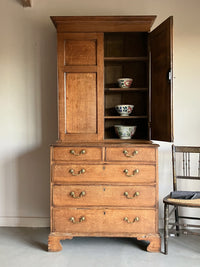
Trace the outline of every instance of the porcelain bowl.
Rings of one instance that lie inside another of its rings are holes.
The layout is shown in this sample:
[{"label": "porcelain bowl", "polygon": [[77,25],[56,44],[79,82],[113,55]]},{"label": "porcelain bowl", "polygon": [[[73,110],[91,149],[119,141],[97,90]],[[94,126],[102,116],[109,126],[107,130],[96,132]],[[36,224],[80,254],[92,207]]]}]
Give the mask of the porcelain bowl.
[{"label": "porcelain bowl", "polygon": [[117,80],[120,88],[130,88],[133,81],[133,79],[131,78],[120,78]]},{"label": "porcelain bowl", "polygon": [[114,125],[115,131],[119,138],[122,139],[131,139],[133,136],[136,130],[137,126],[128,126],[118,125]]},{"label": "porcelain bowl", "polygon": [[116,111],[121,115],[119,116],[129,116],[129,114],[131,114],[133,110],[134,106],[135,105],[129,105],[125,104],[127,105],[116,105],[115,107]]}]

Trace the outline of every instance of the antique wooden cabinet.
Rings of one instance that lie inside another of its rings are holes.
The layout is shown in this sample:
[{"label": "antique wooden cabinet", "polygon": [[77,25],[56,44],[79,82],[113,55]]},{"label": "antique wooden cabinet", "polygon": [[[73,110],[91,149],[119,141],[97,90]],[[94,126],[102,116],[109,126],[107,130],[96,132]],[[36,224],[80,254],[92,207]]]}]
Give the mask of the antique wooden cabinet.
[{"label": "antique wooden cabinet", "polygon": [[[151,28],[156,16],[117,16],[99,17],[50,17],[57,29],[58,67],[58,125],[59,137],[56,143],[51,146],[51,230],[49,237],[48,246],[49,251],[58,251],[62,249],[60,240],[69,239],[78,236],[100,236],[135,237],[139,240],[146,240],[150,242],[147,251],[160,251],[160,236],[158,230],[158,146],[150,140],[173,141],[172,104],[172,16],[151,32]],[[131,140],[122,140],[117,137],[114,130],[115,124],[132,125],[137,125],[136,133]],[[114,107],[119,104],[134,104],[134,112],[129,116],[119,116],[116,112]],[[133,85],[129,88],[118,88],[117,79],[122,77],[133,77]]]}]

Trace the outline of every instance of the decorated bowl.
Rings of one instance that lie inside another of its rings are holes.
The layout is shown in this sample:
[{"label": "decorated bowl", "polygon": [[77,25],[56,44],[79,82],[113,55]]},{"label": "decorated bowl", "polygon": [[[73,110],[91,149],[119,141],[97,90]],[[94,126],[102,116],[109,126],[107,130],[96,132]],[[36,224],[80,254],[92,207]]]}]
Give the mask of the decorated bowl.
[{"label": "decorated bowl", "polygon": [[130,88],[133,81],[133,79],[131,78],[120,78],[117,80],[120,88]]},{"label": "decorated bowl", "polygon": [[133,110],[134,106],[135,105],[116,105],[115,107],[116,111],[121,115],[119,116],[129,116],[129,113],[130,115]]},{"label": "decorated bowl", "polygon": [[136,130],[136,127],[138,126],[128,126],[118,125],[114,125],[115,131],[119,138],[122,139],[131,139],[134,134]]}]

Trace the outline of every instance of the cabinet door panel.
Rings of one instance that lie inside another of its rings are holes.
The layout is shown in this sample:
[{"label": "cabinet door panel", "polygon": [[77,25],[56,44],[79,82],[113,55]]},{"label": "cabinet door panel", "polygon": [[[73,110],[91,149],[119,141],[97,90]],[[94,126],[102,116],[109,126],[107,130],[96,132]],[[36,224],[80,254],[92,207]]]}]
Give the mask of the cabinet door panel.
[{"label": "cabinet door panel", "polygon": [[172,69],[172,29],[173,19],[174,18],[170,17],[165,21],[153,31],[150,34],[151,63],[151,114],[151,139],[156,140],[173,142],[173,121],[172,96],[173,98],[172,89],[172,76],[173,78]]},{"label": "cabinet door panel", "polygon": [[96,102],[97,95],[96,90],[96,73],[67,73],[66,76],[66,131],[69,135],[69,133],[97,133],[97,126],[96,119],[97,121]]},{"label": "cabinet door panel", "polygon": [[65,49],[64,47],[65,53],[65,65],[96,65],[96,41],[94,40],[66,40],[65,43]]},{"label": "cabinet door panel", "polygon": [[59,89],[58,93],[59,99],[58,107],[59,121],[59,140],[64,142],[69,141],[92,141],[103,140],[103,125],[104,121],[103,116],[103,94],[104,90],[103,85],[103,34],[89,33],[90,34],[80,33],[63,33],[58,35],[58,73]]}]

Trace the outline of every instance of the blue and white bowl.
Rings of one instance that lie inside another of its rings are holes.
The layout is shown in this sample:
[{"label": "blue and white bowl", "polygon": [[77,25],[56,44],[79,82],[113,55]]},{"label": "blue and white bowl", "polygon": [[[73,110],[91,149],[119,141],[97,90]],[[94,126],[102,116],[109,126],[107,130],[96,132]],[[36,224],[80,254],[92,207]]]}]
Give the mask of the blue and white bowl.
[{"label": "blue and white bowl", "polygon": [[133,136],[136,130],[137,126],[128,126],[118,125],[114,125],[115,131],[119,138],[122,139],[131,139]]},{"label": "blue and white bowl", "polygon": [[129,116],[129,114],[131,114],[133,110],[134,106],[135,105],[116,105],[115,107],[116,111],[121,115],[119,116]]}]

